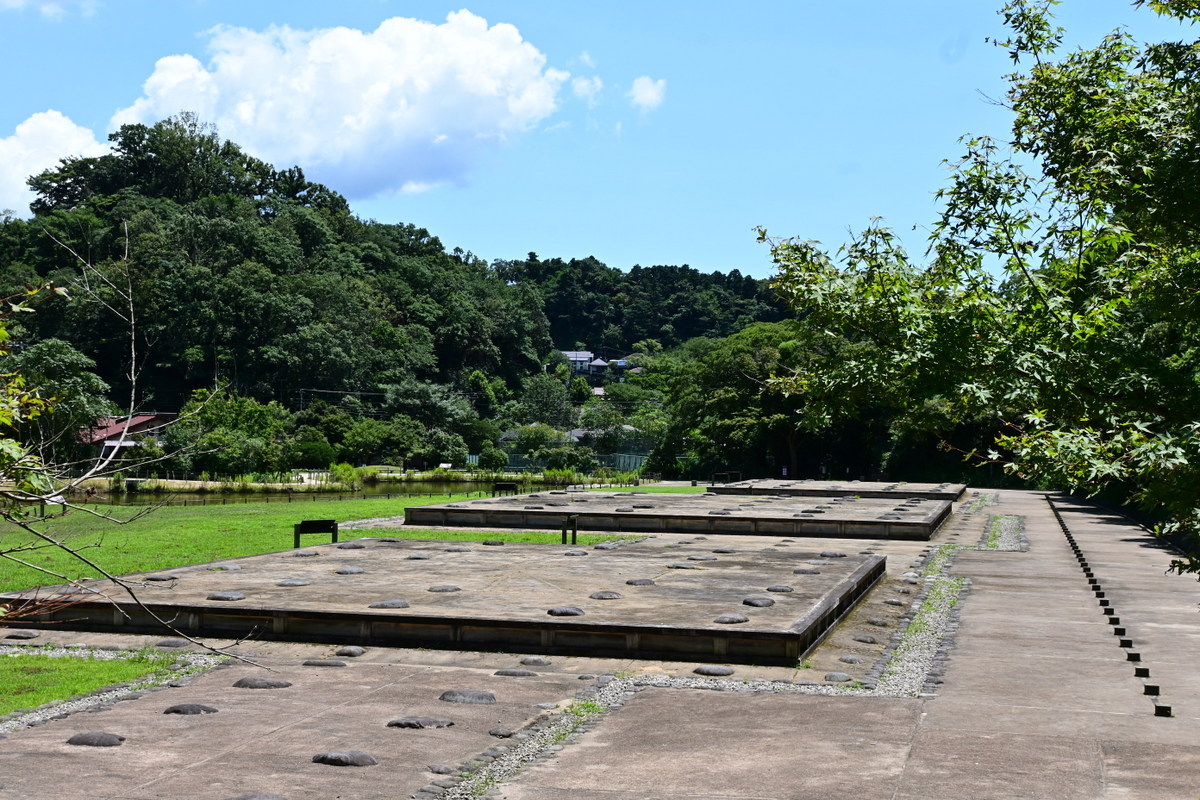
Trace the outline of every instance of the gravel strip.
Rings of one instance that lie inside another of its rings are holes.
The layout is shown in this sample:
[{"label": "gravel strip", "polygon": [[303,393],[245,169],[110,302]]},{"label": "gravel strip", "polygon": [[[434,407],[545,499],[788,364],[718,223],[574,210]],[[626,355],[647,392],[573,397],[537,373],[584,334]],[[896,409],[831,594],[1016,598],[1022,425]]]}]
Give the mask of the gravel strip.
[{"label": "gravel strip", "polygon": [[580,700],[593,702],[599,710],[577,714],[566,711],[517,734],[520,740],[516,744],[495,746],[485,753],[491,759],[476,767],[464,765],[463,772],[470,773],[459,784],[435,795],[446,800],[463,800],[479,796],[497,782],[510,778],[529,764],[549,757],[562,748],[563,743],[571,741],[580,733],[595,726],[595,718],[623,704],[634,692],[630,679],[617,679],[610,676],[600,676],[593,685],[581,691],[578,696]]},{"label": "gravel strip", "polygon": [[931,675],[948,654],[950,642],[946,639],[957,627],[956,605],[968,584],[966,579],[946,575],[961,545],[941,545],[930,550],[919,573],[906,573],[904,577],[924,579],[921,588],[880,661],[868,674],[878,680],[872,688],[875,696],[914,697],[927,690]]},{"label": "gravel strip", "polygon": [[980,549],[1007,551],[1027,551],[1029,545],[1024,533],[1024,521],[1022,517],[1006,515],[991,517],[980,543]]},{"label": "gravel strip", "polygon": [[970,496],[967,501],[960,506],[959,513],[970,516],[978,513],[983,510],[986,506],[999,503],[999,495],[995,492],[986,492],[974,491]]},{"label": "gravel strip", "polygon": [[932,690],[944,671],[944,663],[952,646],[952,636],[958,625],[957,605],[970,582],[964,578],[953,578],[940,574],[927,578],[919,608],[904,627],[897,632],[890,658],[879,672],[879,679],[874,691],[875,696],[912,697]]}]

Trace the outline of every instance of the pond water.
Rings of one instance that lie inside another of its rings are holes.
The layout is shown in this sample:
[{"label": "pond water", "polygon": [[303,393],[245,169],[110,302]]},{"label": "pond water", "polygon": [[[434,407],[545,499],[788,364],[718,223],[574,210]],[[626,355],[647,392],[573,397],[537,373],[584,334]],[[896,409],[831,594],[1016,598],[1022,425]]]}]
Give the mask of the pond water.
[{"label": "pond water", "polygon": [[[114,505],[150,505],[155,504],[189,506],[198,505],[227,505],[271,502],[298,503],[335,500],[386,499],[409,497],[427,497],[454,494],[476,494],[480,496],[491,496],[492,482],[449,481],[427,482],[404,482],[394,481],[370,485],[357,492],[262,492],[152,493],[146,492],[102,493],[91,499],[73,498],[78,502]],[[545,487],[539,484],[522,485],[521,491],[537,491]]]}]

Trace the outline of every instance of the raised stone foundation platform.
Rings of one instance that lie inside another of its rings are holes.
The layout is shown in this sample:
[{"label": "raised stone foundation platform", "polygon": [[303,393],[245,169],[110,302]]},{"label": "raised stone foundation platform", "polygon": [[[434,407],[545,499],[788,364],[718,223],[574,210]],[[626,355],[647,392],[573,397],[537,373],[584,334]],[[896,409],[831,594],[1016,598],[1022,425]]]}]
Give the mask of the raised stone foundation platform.
[{"label": "raised stone foundation platform", "polygon": [[579,531],[754,535],[928,540],[952,511],[951,501],[940,499],[867,497],[862,495],[803,497],[784,495],[732,497],[711,492],[703,494],[669,494],[633,492],[602,493],[578,491],[555,491],[407,508],[404,517],[407,525],[550,529],[558,529],[576,516]]},{"label": "raised stone foundation platform", "polygon": [[795,552],[781,547],[715,547],[701,538],[679,542],[650,539],[605,550],[522,544],[495,546],[407,540],[366,539],[132,576],[145,583],[137,590],[145,608],[98,582],[109,598],[81,594],[81,601],[45,617],[22,620],[22,627],[153,634],[164,630],[152,613],[192,636],[433,648],[769,664],[796,664],[885,573],[883,556],[830,552]]},{"label": "raised stone foundation platform", "polygon": [[846,482],[811,480],[794,481],[770,479],[755,479],[714,485],[707,491],[724,495],[766,495],[808,497],[830,497],[853,496],[864,498],[882,498],[900,500],[914,498],[956,502],[966,490],[965,484],[942,483],[873,482],[855,481]]}]

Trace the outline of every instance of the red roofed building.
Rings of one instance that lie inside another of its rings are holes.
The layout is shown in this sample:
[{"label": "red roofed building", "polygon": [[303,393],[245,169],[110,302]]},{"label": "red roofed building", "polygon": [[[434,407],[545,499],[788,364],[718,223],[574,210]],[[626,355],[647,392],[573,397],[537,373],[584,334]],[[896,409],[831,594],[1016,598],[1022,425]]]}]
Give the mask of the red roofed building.
[{"label": "red roofed building", "polygon": [[106,455],[111,449],[135,446],[138,438],[148,436],[160,439],[162,430],[179,416],[175,413],[144,412],[128,416],[103,418],[90,427],[80,431],[79,438],[81,442],[95,446],[99,455]]}]

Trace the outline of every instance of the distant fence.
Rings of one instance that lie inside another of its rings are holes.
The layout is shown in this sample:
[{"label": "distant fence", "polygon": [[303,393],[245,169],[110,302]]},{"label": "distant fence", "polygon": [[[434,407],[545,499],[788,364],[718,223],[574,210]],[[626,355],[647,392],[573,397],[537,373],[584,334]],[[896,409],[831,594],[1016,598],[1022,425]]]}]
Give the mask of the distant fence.
[{"label": "distant fence", "polygon": [[623,472],[631,472],[640,469],[645,463],[648,457],[647,455],[635,454],[612,454],[597,456],[597,460],[603,465]]}]

